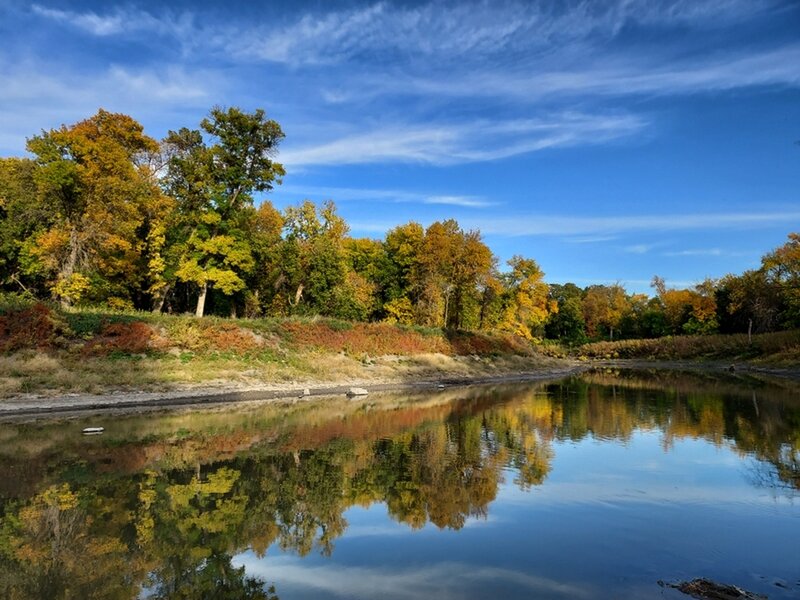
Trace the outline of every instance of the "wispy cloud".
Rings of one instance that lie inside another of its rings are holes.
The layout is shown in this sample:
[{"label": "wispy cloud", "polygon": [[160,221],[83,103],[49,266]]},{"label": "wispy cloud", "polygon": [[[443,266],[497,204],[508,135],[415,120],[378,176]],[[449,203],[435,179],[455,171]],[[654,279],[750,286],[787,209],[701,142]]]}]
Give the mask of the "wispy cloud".
[{"label": "wispy cloud", "polygon": [[335,201],[378,201],[398,203],[407,203],[456,206],[468,208],[484,208],[498,205],[498,203],[483,197],[467,195],[435,194],[411,191],[384,189],[352,188],[284,185],[277,190],[277,194],[293,196],[300,198],[331,199]]},{"label": "wispy cloud", "polygon": [[671,251],[663,252],[662,255],[668,257],[695,257],[699,256],[712,257],[758,257],[761,253],[757,251],[745,251],[727,250],[719,248],[708,248],[704,249],[687,249],[675,251]]},{"label": "wispy cloud", "polygon": [[628,246],[624,248],[624,252],[635,254],[645,254],[649,252],[654,246],[650,244],[636,244],[634,245]]},{"label": "wispy cloud", "polygon": [[535,50],[594,37],[606,40],[614,37],[628,24],[663,26],[689,23],[700,27],[716,26],[756,14],[772,6],[773,2],[753,0],[638,1],[619,0],[605,3],[589,2],[566,3],[554,2],[494,2],[446,3],[432,2],[410,6],[379,2],[365,6],[321,13],[308,12],[278,28],[269,27],[246,30],[228,41],[228,50],[236,55],[262,60],[297,65],[330,64],[361,59],[367,55],[411,59],[434,57],[439,61],[485,58],[496,54]]},{"label": "wispy cloud", "polygon": [[[0,131],[0,152],[20,153],[24,147],[25,139],[43,128],[54,127],[86,118],[102,107],[108,110],[130,114],[141,121],[150,117],[158,118],[180,111],[193,111],[200,115],[213,103],[211,90],[225,89],[225,82],[218,74],[199,70],[188,70],[180,66],[167,64],[152,68],[136,68],[114,64],[102,71],[89,73],[67,69],[52,69],[37,62],[27,61],[13,63],[0,58],[0,114],[14,115],[13,119],[4,119]],[[174,128],[185,123],[179,121],[169,125]],[[192,125],[196,117],[185,124]]]},{"label": "wispy cloud", "polygon": [[31,8],[33,12],[45,18],[71,25],[84,30],[96,36],[107,36],[117,34],[123,31],[125,22],[123,14],[119,11],[112,14],[101,15],[91,11],[82,13],[51,8],[35,4]]},{"label": "wispy cloud", "polygon": [[699,256],[719,256],[723,255],[723,251],[718,248],[711,248],[709,249],[689,249],[685,250],[664,252],[662,255],[672,257]]},{"label": "wispy cloud", "polygon": [[429,196],[422,201],[426,204],[437,204],[463,207],[474,208],[480,208],[494,206],[496,203],[470,196]]},{"label": "wispy cloud", "polygon": [[[789,44],[780,47],[746,53],[734,50],[713,55],[687,59],[653,56],[623,59],[604,53],[594,56],[589,50],[578,66],[552,59],[523,68],[473,70],[448,77],[376,75],[361,89],[353,89],[354,97],[387,94],[409,94],[438,97],[473,97],[514,99],[527,104],[556,97],[589,97],[647,95],[678,95],[770,85],[800,86],[800,44]],[[345,98],[340,92],[340,102]]]},{"label": "wispy cloud", "polygon": [[535,596],[545,595],[550,598],[583,598],[589,596],[589,590],[579,584],[571,584],[519,571],[490,566],[480,566],[451,562],[447,562],[411,569],[370,568],[340,565],[334,566],[323,565],[309,566],[301,565],[298,560],[290,557],[275,557],[268,561],[257,559],[250,553],[236,557],[235,563],[246,567],[247,573],[261,577],[268,581],[280,581],[292,586],[300,586],[308,592],[326,593],[349,597],[379,597],[395,600],[442,597],[452,598],[466,596],[477,585],[488,585],[500,580],[525,590],[527,594]]},{"label": "wispy cloud", "polygon": [[177,14],[165,10],[158,13],[153,13],[130,6],[126,7],[115,6],[103,13],[88,11],[81,12],[49,7],[39,4],[32,4],[31,11],[40,17],[70,26],[95,36],[104,37],[141,33],[172,36],[183,41],[187,41],[198,32],[194,23],[194,15],[188,12]]},{"label": "wispy cloud", "polygon": [[354,134],[331,141],[302,148],[287,149],[281,153],[281,162],[291,166],[359,164],[401,161],[442,165],[495,160],[550,148],[605,142],[632,134],[645,127],[646,121],[641,117],[629,115],[592,115],[573,113],[564,113],[549,118],[472,122],[459,124],[392,126]]},{"label": "wispy cloud", "polygon": [[[538,237],[563,236],[569,239],[584,237],[592,241],[612,240],[619,234],[638,232],[656,233],[661,232],[690,231],[737,230],[779,226],[800,221],[800,211],[764,211],[760,213],[717,213],[603,216],[599,217],[566,215],[522,214],[496,217],[484,216],[479,219],[467,215],[458,220],[466,229],[479,229],[483,234],[504,237],[516,237],[533,236]],[[386,232],[397,223],[362,223],[355,220],[352,225],[355,230]]]},{"label": "wispy cloud", "polygon": [[705,230],[732,230],[780,225],[800,221],[800,211],[763,211],[758,213],[721,213],[642,215],[629,215],[594,217],[539,215],[520,215],[484,219],[480,222],[471,223],[465,220],[469,226],[479,227],[483,233],[510,236],[540,236],[559,235],[576,236],[597,234],[601,235],[643,231],[651,232]]},{"label": "wispy cloud", "polygon": [[176,103],[203,100],[206,104],[210,95],[210,86],[220,86],[221,80],[215,75],[201,71],[190,72],[180,66],[167,64],[158,67],[137,69],[113,64],[104,71],[90,74],[63,70],[55,72],[38,63],[25,62],[14,64],[0,60],[0,77],[4,81],[0,91],[0,105],[11,101],[34,100],[38,103],[59,102],[62,106],[89,101],[95,107],[110,101],[125,100],[132,107],[138,104],[148,104],[165,101]]},{"label": "wispy cloud", "polygon": [[600,235],[596,236],[589,236],[569,237],[565,237],[562,241],[573,244],[583,244],[598,243],[615,240],[617,239],[617,236],[607,235]]}]

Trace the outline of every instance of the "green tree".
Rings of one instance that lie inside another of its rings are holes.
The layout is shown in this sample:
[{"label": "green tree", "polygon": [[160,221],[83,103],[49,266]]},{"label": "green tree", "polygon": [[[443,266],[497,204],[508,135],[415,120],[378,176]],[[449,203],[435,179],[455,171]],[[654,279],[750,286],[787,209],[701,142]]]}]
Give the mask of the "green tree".
[{"label": "green tree", "polygon": [[766,276],[767,281],[779,287],[783,305],[782,316],[782,325],[787,328],[794,327],[800,327],[800,233],[790,233],[787,242],[762,258],[762,268]]},{"label": "green tree", "polygon": [[199,125],[210,141],[205,140],[201,131],[184,129],[177,132],[170,131],[164,142],[170,157],[165,185],[167,192],[178,200],[179,222],[175,243],[178,250],[175,275],[179,280],[195,284],[199,290],[195,314],[203,316],[209,287],[213,287],[228,296],[245,288],[245,279],[254,267],[253,251],[248,234],[248,227],[253,221],[253,192],[269,192],[285,173],[283,166],[273,160],[278,145],[284,136],[277,122],[268,119],[261,108],[249,114],[237,108],[223,109],[216,106]]},{"label": "green tree", "polygon": [[277,309],[283,312],[315,312],[322,315],[349,317],[346,306],[350,291],[348,281],[348,269],[344,243],[348,228],[344,220],[336,212],[335,203],[328,201],[318,208],[310,199],[297,206],[287,207],[284,212],[284,242],[281,252],[281,276],[278,281],[280,295]]},{"label": "green tree", "polygon": [[36,266],[29,264],[32,249],[38,236],[53,225],[53,217],[38,192],[37,179],[37,165],[33,160],[17,158],[0,159],[0,274],[0,286],[6,289],[39,294],[46,291],[43,279],[35,277]]},{"label": "green tree", "polygon": [[546,336],[551,339],[559,339],[573,344],[585,341],[586,337],[586,328],[582,308],[583,290],[572,283],[561,284],[549,284],[549,299],[557,303],[558,311],[550,313],[545,326]]}]

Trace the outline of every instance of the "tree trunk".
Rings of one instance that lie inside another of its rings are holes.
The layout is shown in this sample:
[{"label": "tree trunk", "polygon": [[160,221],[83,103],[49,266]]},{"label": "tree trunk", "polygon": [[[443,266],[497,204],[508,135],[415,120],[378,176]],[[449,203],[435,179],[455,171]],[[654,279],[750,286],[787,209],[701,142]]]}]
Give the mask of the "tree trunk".
[{"label": "tree trunk", "polygon": [[158,314],[162,312],[166,299],[167,295],[170,290],[170,286],[166,285],[160,290],[157,298],[152,312]]},{"label": "tree trunk", "polygon": [[614,329],[612,325],[610,328],[610,341],[614,341],[613,340]]},{"label": "tree trunk", "polygon": [[748,318],[748,344],[751,345],[752,343],[752,326],[753,322],[752,318]]},{"label": "tree trunk", "polygon": [[299,303],[302,298],[303,293],[304,289],[304,285],[300,283],[300,286],[299,284],[295,293],[294,301],[293,304],[290,300],[290,305],[294,307],[296,307]]},{"label": "tree trunk", "polygon": [[201,317],[204,315],[204,311],[205,303],[207,295],[208,287],[208,283],[204,282],[200,288],[200,293],[198,297],[197,305],[195,313],[197,317]]},{"label": "tree trunk", "polygon": [[[70,230],[69,243],[69,253],[66,260],[63,264],[58,278],[63,281],[71,278],[75,271],[77,265],[79,249],[78,244],[78,232],[74,225]],[[63,296],[59,298],[62,307],[66,308],[71,305],[71,300]]]}]

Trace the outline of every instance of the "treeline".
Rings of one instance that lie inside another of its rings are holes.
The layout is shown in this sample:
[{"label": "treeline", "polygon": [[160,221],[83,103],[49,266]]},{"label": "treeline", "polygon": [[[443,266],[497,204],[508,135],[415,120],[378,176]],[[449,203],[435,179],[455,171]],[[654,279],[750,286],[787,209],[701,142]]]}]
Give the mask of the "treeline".
[{"label": "treeline", "polygon": [[279,211],[266,199],[255,205],[256,195],[269,192],[286,172],[275,159],[284,132],[261,111],[213,108],[196,130],[181,128],[157,142],[131,117],[102,110],[88,120],[42,133],[27,140],[31,158],[0,158],[0,289],[55,300],[65,306],[105,306],[109,308],[239,316],[320,315],[359,321],[386,321],[435,327],[508,331],[527,338],[546,337],[578,342],[588,338],[651,337],[677,333],[764,331],[800,326],[800,237],[793,233],[786,245],[765,257],[761,269],[684,290],[667,289],[661,280],[655,279],[656,297],[627,293],[622,286],[547,285],[536,261],[516,255],[502,268],[477,231],[465,231],[452,219],[425,227],[413,222],[395,227],[381,240],[354,238],[331,200],[319,206],[309,201]]},{"label": "treeline", "polygon": [[787,243],[762,257],[760,268],[737,275],[730,274],[718,280],[707,279],[693,287],[684,289],[668,288],[663,279],[657,276],[652,281],[654,295],[628,294],[622,285],[595,285],[582,289],[572,284],[549,285],[549,297],[557,307],[544,324],[545,337],[579,344],[594,339],[621,339],[654,338],[672,335],[763,333],[800,328],[800,234],[790,233]]}]

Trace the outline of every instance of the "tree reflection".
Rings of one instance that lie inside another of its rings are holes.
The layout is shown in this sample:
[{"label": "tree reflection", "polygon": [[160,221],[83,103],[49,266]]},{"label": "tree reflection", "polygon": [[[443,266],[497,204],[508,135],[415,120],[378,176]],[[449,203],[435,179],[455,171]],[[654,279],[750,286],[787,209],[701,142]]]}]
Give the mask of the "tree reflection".
[{"label": "tree reflection", "polygon": [[[384,503],[391,518],[410,527],[462,528],[470,518],[485,518],[507,472],[515,484],[524,489],[544,483],[551,469],[554,440],[580,440],[589,436],[627,440],[638,430],[659,430],[666,449],[678,439],[697,437],[756,458],[754,484],[800,490],[800,409],[797,403],[712,389],[653,386],[646,381],[606,374],[589,383],[578,379],[537,389],[516,387],[445,404],[415,405],[379,412],[357,411],[328,421],[301,422],[283,436],[283,444],[263,443],[257,432],[234,429],[225,434],[215,430],[213,437],[142,441],[125,446],[92,447],[72,462],[54,459],[43,471],[37,494],[0,499],[0,595],[5,598],[132,598],[142,591],[154,598],[277,598],[273,589],[235,565],[232,557],[248,548],[262,557],[272,545],[304,555],[316,550],[327,556],[348,526],[344,514],[349,507]],[[133,465],[129,470],[110,470],[105,466],[112,457],[116,464]],[[27,480],[20,490],[38,487]]]}]

